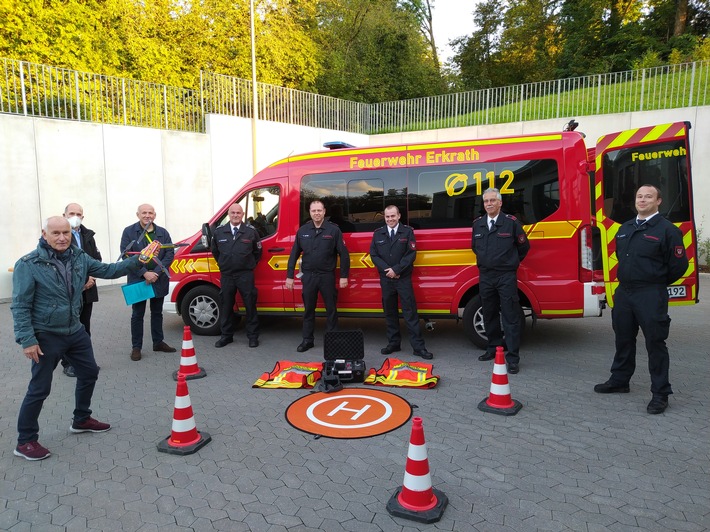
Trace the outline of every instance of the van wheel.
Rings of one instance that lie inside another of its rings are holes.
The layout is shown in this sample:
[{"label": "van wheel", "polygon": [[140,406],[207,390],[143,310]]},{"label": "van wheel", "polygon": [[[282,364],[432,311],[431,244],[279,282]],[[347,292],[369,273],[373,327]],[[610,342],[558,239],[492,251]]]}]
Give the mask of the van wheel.
[{"label": "van wheel", "polygon": [[[473,344],[482,349],[486,349],[488,345],[488,339],[485,333],[485,329],[482,312],[482,302],[479,294],[470,300],[465,306],[463,314],[463,321],[464,331]],[[521,326],[521,342],[525,329],[525,315],[523,307],[519,307],[520,320]]]},{"label": "van wheel", "polygon": [[221,330],[220,323],[220,298],[219,291],[214,285],[201,285],[190,290],[184,297],[181,308],[181,314],[185,325],[189,326],[194,334],[210,336],[220,334]]},{"label": "van wheel", "polygon": [[464,309],[463,316],[463,324],[465,333],[471,342],[478,347],[484,349],[487,347],[488,342],[483,321],[481,296],[477,295],[468,301]]}]

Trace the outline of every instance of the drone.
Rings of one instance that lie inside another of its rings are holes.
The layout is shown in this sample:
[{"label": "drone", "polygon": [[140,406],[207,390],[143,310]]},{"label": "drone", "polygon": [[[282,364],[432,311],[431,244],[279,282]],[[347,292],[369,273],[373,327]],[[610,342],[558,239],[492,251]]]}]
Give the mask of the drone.
[{"label": "drone", "polygon": [[[139,262],[146,265],[152,262],[157,266],[156,270],[159,272],[164,271],[169,278],[170,276],[168,271],[159,260],[158,255],[161,249],[168,249],[186,246],[188,244],[162,244],[157,240],[153,240],[150,244],[138,252],[125,251],[122,256],[133,255],[138,255]],[[135,241],[133,241],[127,247],[128,250]]]}]

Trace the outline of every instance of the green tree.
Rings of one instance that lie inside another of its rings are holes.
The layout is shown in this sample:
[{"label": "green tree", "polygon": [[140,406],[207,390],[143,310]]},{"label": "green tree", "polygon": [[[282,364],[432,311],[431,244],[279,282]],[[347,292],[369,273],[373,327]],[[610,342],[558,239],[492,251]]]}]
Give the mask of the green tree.
[{"label": "green tree", "polygon": [[554,68],[560,48],[559,43],[559,32],[556,18],[559,6],[556,0],[509,0],[509,6],[503,17],[503,29],[500,41],[500,62],[506,74],[506,84],[554,79]]},{"label": "green tree", "polygon": [[461,83],[466,90],[474,90],[493,87],[505,84],[505,72],[499,66],[501,61],[500,44],[500,36],[503,25],[504,9],[497,0],[488,0],[477,5],[473,14],[473,22],[477,29],[469,36],[456,39],[451,43],[455,52],[452,63],[460,73]]},{"label": "green tree", "polygon": [[433,27],[433,18],[434,0],[402,0],[401,6],[413,13],[419,24],[420,30],[430,48],[435,68],[439,71],[440,67],[438,56]]},{"label": "green tree", "polygon": [[443,87],[441,76],[436,66],[431,49],[421,34],[418,21],[411,12],[398,6],[395,0],[334,0],[321,3],[319,18],[322,30],[319,43],[322,54],[323,69],[317,83],[319,93],[357,101],[373,102],[403,99],[435,94],[441,91]]}]

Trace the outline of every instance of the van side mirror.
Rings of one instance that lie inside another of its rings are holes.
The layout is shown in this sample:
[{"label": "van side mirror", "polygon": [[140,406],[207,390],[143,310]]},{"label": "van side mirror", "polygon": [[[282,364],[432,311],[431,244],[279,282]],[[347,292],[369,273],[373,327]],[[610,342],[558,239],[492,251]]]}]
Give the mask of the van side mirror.
[{"label": "van side mirror", "polygon": [[212,231],[211,226],[207,223],[203,223],[201,230],[202,235],[201,238],[201,245],[208,249],[211,247],[212,237]]}]

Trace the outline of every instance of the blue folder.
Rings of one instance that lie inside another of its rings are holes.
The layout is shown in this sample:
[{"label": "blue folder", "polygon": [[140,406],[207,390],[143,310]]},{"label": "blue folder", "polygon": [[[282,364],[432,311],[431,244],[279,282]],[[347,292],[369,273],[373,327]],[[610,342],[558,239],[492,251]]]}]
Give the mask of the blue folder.
[{"label": "blue folder", "polygon": [[143,301],[153,298],[155,295],[153,285],[142,281],[137,283],[129,284],[122,286],[123,295],[127,305],[131,305]]}]

